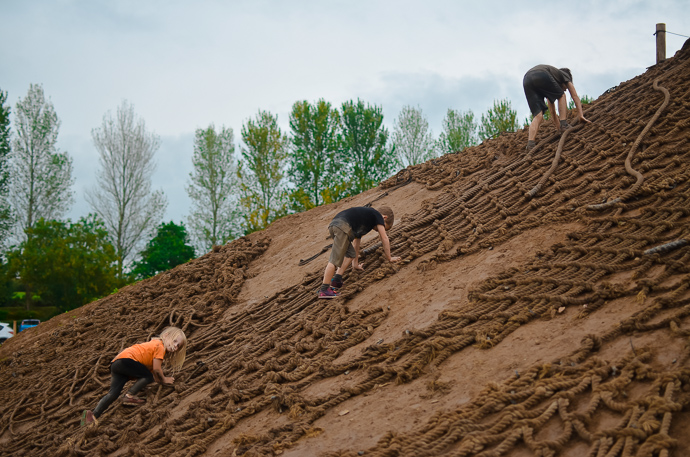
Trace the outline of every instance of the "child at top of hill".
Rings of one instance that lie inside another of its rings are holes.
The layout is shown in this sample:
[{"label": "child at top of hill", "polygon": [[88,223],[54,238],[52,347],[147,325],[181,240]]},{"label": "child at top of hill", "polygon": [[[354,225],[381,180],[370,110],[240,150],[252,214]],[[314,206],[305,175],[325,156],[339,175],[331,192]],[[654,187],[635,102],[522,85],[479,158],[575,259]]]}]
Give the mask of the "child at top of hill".
[{"label": "child at top of hill", "polygon": [[[527,150],[529,151],[536,146],[536,135],[543,119],[544,113],[547,109],[544,98],[548,99],[548,108],[551,113],[551,118],[556,128],[563,131],[570,127],[567,122],[567,108],[565,90],[569,91],[577,109],[579,119],[584,122],[591,123],[584,117],[581,103],[572,81],[571,71],[567,68],[559,69],[549,65],[542,64],[529,69],[523,79],[523,87],[533,118],[529,128]],[[558,99],[558,116],[557,118],[554,102]]]},{"label": "child at top of hill", "polygon": [[340,212],[333,219],[328,227],[330,233],[333,237],[333,245],[329,261],[324,272],[323,281],[318,293],[318,298],[328,299],[337,297],[335,290],[343,286],[342,275],[349,264],[354,270],[363,270],[363,265],[359,263],[361,237],[372,230],[376,230],[380,237],[386,259],[393,263],[399,261],[401,257],[391,257],[390,250],[390,244],[386,232],[392,228],[394,220],[393,210],[385,206],[377,210],[369,207],[353,207]]},{"label": "child at top of hill", "polygon": [[178,370],[185,361],[187,340],[183,331],[176,327],[166,327],[161,333],[159,337],[155,337],[145,343],[136,344],[120,352],[111,362],[110,368],[111,374],[111,385],[110,390],[100,401],[93,411],[85,410],[82,415],[82,425],[91,424],[118,398],[124,386],[129,379],[137,379],[122,399],[122,404],[135,406],[145,403],[145,399],[136,396],[145,386],[154,381],[163,384],[171,384],[175,381],[173,376],[168,377],[163,373],[162,366],[163,359],[167,359],[173,370]]}]

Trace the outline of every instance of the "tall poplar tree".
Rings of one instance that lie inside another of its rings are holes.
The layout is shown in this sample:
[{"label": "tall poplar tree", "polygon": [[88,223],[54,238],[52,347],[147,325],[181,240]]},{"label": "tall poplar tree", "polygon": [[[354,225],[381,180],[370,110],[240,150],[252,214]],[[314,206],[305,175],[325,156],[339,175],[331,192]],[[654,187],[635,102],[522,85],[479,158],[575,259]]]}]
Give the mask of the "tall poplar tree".
[{"label": "tall poplar tree", "polygon": [[58,219],[64,216],[74,202],[71,187],[74,182],[72,175],[72,160],[66,152],[59,152],[56,147],[60,122],[51,102],[45,99],[42,86],[31,84],[26,97],[18,101],[15,110],[15,135],[12,142],[12,151],[10,155],[10,204],[17,220],[16,236],[19,240],[26,239],[25,231],[30,228],[41,218],[47,220]]},{"label": "tall poplar tree", "polygon": [[378,185],[378,182],[389,176],[395,167],[396,161],[394,153],[386,147],[388,136],[388,131],[383,125],[383,116],[381,107],[368,105],[359,99],[357,102],[349,101],[343,103],[341,115],[342,123],[342,144],[340,161],[344,165],[342,169],[344,180],[350,183],[349,194],[354,195],[360,193]]},{"label": "tall poplar tree", "polygon": [[284,162],[287,156],[288,142],[287,136],[283,134],[278,126],[277,117],[266,111],[259,111],[255,119],[249,119],[242,128],[242,137],[244,145],[241,149],[243,159],[240,163],[238,171],[242,193],[241,203],[244,209],[245,231],[249,233],[266,228],[271,222],[287,213],[286,194],[284,182]]},{"label": "tall poplar tree", "polygon": [[487,112],[481,116],[481,121],[479,127],[479,136],[482,141],[493,138],[495,138],[503,132],[516,132],[520,127],[517,118],[517,112],[512,109],[510,101],[507,99],[494,101],[493,105]]},{"label": "tall poplar tree", "polygon": [[237,177],[237,163],[234,155],[235,151],[233,129],[222,127],[218,133],[211,124],[207,129],[197,129],[195,135],[193,161],[193,170],[190,174],[190,182],[186,189],[192,203],[191,212],[187,219],[190,233],[198,252],[203,253],[207,252],[215,245],[222,245],[240,235],[241,225],[241,212],[238,208],[239,183]]},{"label": "tall poplar tree", "polygon": [[104,117],[101,127],[91,130],[94,144],[99,153],[100,170],[97,172],[98,184],[86,193],[87,201],[104,222],[110,235],[118,257],[118,274],[122,279],[125,267],[136,253],[136,248],[160,223],[168,201],[161,191],[151,191],[151,179],[156,166],[153,156],[161,143],[157,134],[146,131],[144,120],[136,117],[132,106],[124,100],[114,118],[109,111]]},{"label": "tall poplar tree", "polygon": [[429,128],[428,122],[421,109],[407,105],[402,107],[401,111],[395,123],[392,140],[398,160],[400,166],[404,167],[421,163],[434,157],[435,155],[435,143],[433,139],[433,135]]},{"label": "tall poplar tree", "polygon": [[291,193],[292,208],[298,211],[306,210],[325,203],[329,203],[338,198],[338,170],[337,156],[340,139],[339,133],[340,125],[340,117],[337,109],[332,108],[330,103],[321,99],[313,105],[306,101],[295,102],[290,117],[291,136],[288,160],[289,164],[288,174],[297,189]]},{"label": "tall poplar tree", "polygon": [[478,144],[477,129],[477,125],[472,111],[462,112],[457,110],[449,109],[443,121],[443,130],[437,142],[437,146],[441,154],[458,153],[468,147],[474,146]]},{"label": "tall poplar tree", "polygon": [[0,251],[3,251],[5,241],[8,239],[11,226],[11,218],[10,207],[8,198],[9,194],[9,165],[8,163],[10,151],[10,107],[5,105],[7,98],[7,92],[0,90]]}]

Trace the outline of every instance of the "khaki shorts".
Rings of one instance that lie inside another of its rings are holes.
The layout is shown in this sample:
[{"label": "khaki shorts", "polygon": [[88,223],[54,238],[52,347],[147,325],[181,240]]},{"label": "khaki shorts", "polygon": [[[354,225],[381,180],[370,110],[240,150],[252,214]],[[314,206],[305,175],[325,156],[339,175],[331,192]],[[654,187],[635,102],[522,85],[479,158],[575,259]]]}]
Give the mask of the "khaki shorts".
[{"label": "khaki shorts", "polygon": [[356,253],[354,247],[351,242],[354,238],[352,230],[346,222],[338,220],[334,220],[328,228],[330,233],[333,237],[333,245],[330,257],[328,261],[337,267],[342,265],[344,258],[355,258]]}]

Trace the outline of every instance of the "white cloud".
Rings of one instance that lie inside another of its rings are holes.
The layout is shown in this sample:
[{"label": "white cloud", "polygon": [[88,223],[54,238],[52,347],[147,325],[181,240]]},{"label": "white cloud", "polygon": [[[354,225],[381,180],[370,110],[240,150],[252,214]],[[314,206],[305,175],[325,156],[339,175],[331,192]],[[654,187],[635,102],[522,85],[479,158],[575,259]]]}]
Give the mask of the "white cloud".
[{"label": "white cloud", "polygon": [[[191,167],[193,130],[213,124],[233,127],[237,139],[243,123],[260,109],[278,114],[280,125],[287,130],[289,110],[295,101],[325,99],[336,106],[347,100],[359,98],[382,106],[389,126],[403,105],[421,106],[437,135],[447,108],[473,111],[479,116],[495,99],[509,98],[521,119],[528,116],[521,85],[523,73],[538,62],[571,67],[578,92],[596,97],[605,90],[642,72],[655,61],[655,22],[666,22],[667,30],[690,36],[690,2],[678,0],[636,1],[523,2],[501,1],[461,2],[450,0],[408,1],[317,1],[313,0],[213,1],[134,1],[76,0],[16,2],[2,0],[3,26],[0,30],[0,89],[8,91],[11,107],[26,94],[30,83],[41,83],[62,121],[59,147],[74,155],[77,202],[69,217],[76,218],[88,212],[82,191],[93,183],[97,156],[90,137],[91,129],[100,125],[104,114],[127,99],[149,128],[162,136],[153,188],[163,188],[170,200],[166,220],[181,221],[190,206],[183,187]],[[685,38],[667,35],[668,57],[681,47]]]}]

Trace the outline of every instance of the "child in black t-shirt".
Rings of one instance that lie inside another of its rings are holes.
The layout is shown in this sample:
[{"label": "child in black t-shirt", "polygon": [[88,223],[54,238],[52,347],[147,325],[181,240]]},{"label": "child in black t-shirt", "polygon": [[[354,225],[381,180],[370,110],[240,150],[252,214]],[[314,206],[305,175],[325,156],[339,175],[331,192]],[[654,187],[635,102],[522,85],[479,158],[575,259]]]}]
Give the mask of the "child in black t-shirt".
[{"label": "child in black t-shirt", "polygon": [[324,273],[323,282],[318,293],[318,298],[328,299],[337,297],[335,290],[343,286],[342,274],[349,264],[355,270],[363,270],[363,265],[359,263],[359,258],[361,237],[372,230],[376,230],[379,234],[386,258],[391,262],[398,262],[401,257],[391,257],[389,240],[386,233],[393,226],[394,218],[393,211],[388,207],[382,207],[378,210],[368,207],[353,207],[338,213],[329,225],[328,229],[334,240],[331,255]]},{"label": "child in black t-shirt", "polygon": [[[551,113],[551,119],[558,131],[563,131],[570,127],[567,121],[567,107],[565,90],[568,90],[576,106],[579,120],[590,123],[584,116],[580,99],[573,84],[571,71],[567,68],[559,69],[549,65],[542,64],[531,68],[525,75],[523,79],[523,87],[533,119],[529,125],[527,150],[529,151],[536,146],[536,135],[547,109],[544,99],[548,99],[548,108]],[[558,105],[558,114],[555,105],[556,101]]]}]

